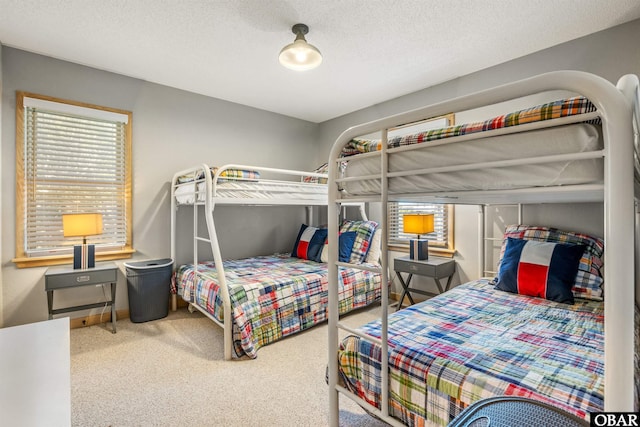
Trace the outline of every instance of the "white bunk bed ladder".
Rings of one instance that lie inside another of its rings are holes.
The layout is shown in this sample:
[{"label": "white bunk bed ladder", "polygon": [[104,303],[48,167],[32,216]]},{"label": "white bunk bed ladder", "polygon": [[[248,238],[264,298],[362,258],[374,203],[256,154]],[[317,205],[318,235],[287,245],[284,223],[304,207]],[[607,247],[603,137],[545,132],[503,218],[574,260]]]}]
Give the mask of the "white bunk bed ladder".
[{"label": "white bunk bed ladder", "polygon": [[496,249],[495,245],[502,242],[503,236],[494,234],[496,226],[490,227],[493,216],[487,212],[488,208],[492,207],[509,208],[513,208],[517,209],[517,224],[522,224],[523,211],[521,203],[516,204],[484,204],[479,206],[478,229],[481,234],[479,238],[479,246],[478,250],[479,258],[479,277],[494,277],[498,274],[495,269],[497,265],[494,253]]},{"label": "white bunk bed ladder", "polygon": [[[197,241],[208,241],[210,244],[216,268],[219,290],[223,303],[223,308],[224,354],[225,360],[231,360],[232,356],[232,345],[233,347],[231,304],[222,257],[219,245],[215,224],[213,220],[213,212],[215,205],[211,197],[213,188],[212,178],[207,165],[203,165],[205,168],[205,188],[206,194],[204,206],[206,222],[209,238],[205,239],[199,236],[197,216],[197,208],[198,204],[194,204],[194,274],[196,278],[198,274],[198,259]],[[200,311],[219,324],[220,322],[198,305],[190,304],[190,307],[195,307]]]},{"label": "white bunk bed ladder", "polygon": [[[213,220],[213,211],[215,204],[211,198],[213,184],[209,166],[203,163],[200,167],[186,171],[193,174],[193,181],[186,185],[194,185],[193,220],[193,258],[194,280],[198,280],[199,242],[209,243],[211,248],[218,275],[218,280],[223,307],[224,318],[221,322],[196,304],[189,304],[189,309],[192,313],[196,309],[223,328],[224,334],[224,358],[229,361],[232,357],[232,318],[227,314],[231,313],[231,306],[228,288],[225,277],[220,248],[218,242],[215,224]],[[176,257],[176,214],[178,208],[175,195],[177,176],[185,175],[184,171],[175,174],[172,187],[172,210],[171,214],[172,240],[171,254],[174,260]],[[199,207],[203,207],[204,211],[208,237],[201,237],[199,222]],[[172,294],[172,309],[176,310],[176,296]],[[204,191],[204,202],[200,201],[198,195]],[[205,186],[198,191],[198,186],[203,182]],[[197,179],[201,173],[204,178]]]}]

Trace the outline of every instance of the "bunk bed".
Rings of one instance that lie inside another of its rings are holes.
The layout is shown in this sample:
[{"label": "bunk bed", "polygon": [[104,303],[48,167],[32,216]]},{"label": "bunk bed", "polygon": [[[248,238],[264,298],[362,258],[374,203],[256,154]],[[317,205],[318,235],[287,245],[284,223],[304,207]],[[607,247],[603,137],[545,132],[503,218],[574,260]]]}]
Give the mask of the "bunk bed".
[{"label": "bunk bed", "polygon": [[[394,201],[473,204],[603,202],[606,269],[601,272],[606,288],[604,301],[580,300],[572,305],[504,292],[487,279],[473,281],[423,303],[388,314],[388,289],[382,288],[382,318],[360,328],[350,328],[340,321],[337,305],[337,270],[350,264],[338,261],[336,245],[329,244],[329,351],[328,374],[331,427],[339,424],[339,392],[349,397],[372,414],[392,425],[445,425],[465,407],[479,399],[504,394],[518,394],[544,400],[587,419],[589,411],[638,411],[634,388],[636,312],[639,282],[637,258],[640,186],[638,131],[640,124],[637,76],[623,76],[616,86],[598,76],[576,71],[556,71],[349,128],[335,142],[329,156],[329,237],[337,232],[337,214],[343,202],[380,202],[383,207]],[[567,91],[573,97],[485,121],[391,138],[389,132],[406,124],[556,90]],[[556,348],[540,336],[536,354],[519,355],[528,362],[518,365],[519,373],[509,369],[518,361],[514,347],[500,347],[502,337],[510,338],[508,319],[524,327],[534,319],[547,319],[549,324],[564,324],[564,330],[542,329],[549,337],[568,340],[564,348]],[[557,376],[526,371],[528,363],[558,367]],[[387,281],[387,257],[383,255],[380,272]],[[383,254],[387,247],[387,236],[382,236]],[[537,358],[546,350],[556,355]],[[339,340],[341,329],[351,335]],[[498,355],[482,362],[482,355]],[[567,365],[578,369],[559,372]],[[380,223],[388,230],[386,215]],[[574,323],[576,317],[588,323]],[[498,326],[489,333],[489,324]]]},{"label": "bunk bed", "polygon": [[[193,263],[179,266],[172,277],[172,310],[176,309],[178,295],[188,302],[190,310],[198,310],[224,329],[224,358],[230,360],[234,349],[236,356],[257,357],[258,348],[326,320],[328,302],[327,283],[327,263],[320,260],[326,239],[326,230],[307,226],[313,224],[313,207],[327,207],[327,182],[326,165],[312,172],[230,164],[218,167],[202,164],[175,174],[172,180],[171,255],[176,260],[177,246],[177,211],[181,208],[193,208]],[[216,231],[215,208],[220,205],[267,206],[282,205],[307,207],[306,224],[302,225],[296,242],[296,250],[289,254],[279,254],[234,260],[223,260]],[[363,204],[357,204],[362,221],[347,220],[342,224],[352,237],[348,261],[363,263],[364,269],[343,268],[340,272],[341,294],[341,314],[359,308],[380,300],[380,275],[375,272],[379,251],[367,251],[378,224],[367,220]],[[213,261],[200,260],[199,243],[209,244],[213,255]],[[323,241],[314,243],[315,253],[311,254],[311,244],[316,237]],[[200,210],[204,213],[206,228],[201,226]],[[313,231],[311,239],[305,239],[309,231]]]}]

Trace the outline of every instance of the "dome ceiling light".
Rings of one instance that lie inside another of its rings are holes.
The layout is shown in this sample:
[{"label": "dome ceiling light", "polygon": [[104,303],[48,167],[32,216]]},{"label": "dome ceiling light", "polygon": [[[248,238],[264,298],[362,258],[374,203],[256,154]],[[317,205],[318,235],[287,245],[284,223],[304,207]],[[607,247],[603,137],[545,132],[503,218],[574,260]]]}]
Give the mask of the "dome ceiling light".
[{"label": "dome ceiling light", "polygon": [[321,64],[322,60],[322,56],[320,52],[315,46],[308,44],[304,36],[309,30],[308,26],[304,24],[296,24],[292,27],[292,31],[296,36],[294,42],[284,47],[279,54],[279,62],[285,67],[297,71],[303,71],[315,68]]}]

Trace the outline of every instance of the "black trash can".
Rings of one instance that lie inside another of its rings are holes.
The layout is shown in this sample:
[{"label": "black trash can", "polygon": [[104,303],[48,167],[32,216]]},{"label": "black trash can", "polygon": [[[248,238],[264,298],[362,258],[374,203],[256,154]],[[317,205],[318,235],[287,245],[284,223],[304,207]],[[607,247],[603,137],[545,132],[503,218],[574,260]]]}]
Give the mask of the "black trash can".
[{"label": "black trash can", "polygon": [[169,258],[126,263],[125,262],[127,281],[130,320],[135,323],[145,322],[166,317],[168,314],[170,290],[170,283],[173,263],[173,259]]}]

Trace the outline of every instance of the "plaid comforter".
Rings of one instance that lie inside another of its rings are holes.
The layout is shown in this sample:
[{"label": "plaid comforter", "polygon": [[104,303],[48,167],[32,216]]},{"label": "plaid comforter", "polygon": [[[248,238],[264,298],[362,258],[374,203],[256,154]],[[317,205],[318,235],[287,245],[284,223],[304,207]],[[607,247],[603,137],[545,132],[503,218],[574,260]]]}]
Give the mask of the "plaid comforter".
[{"label": "plaid comforter", "polygon": [[[281,338],[311,327],[327,319],[328,297],[327,264],[295,258],[284,254],[227,261],[223,262],[232,306],[234,347],[238,356],[245,354],[252,358],[256,357],[259,348]],[[217,319],[223,321],[224,314],[214,262],[198,264],[198,279],[194,277],[193,265],[183,265],[176,271],[171,292],[178,293],[187,301],[198,304]],[[339,267],[339,309],[341,314],[365,306],[379,299],[381,294],[380,275],[366,271]]]},{"label": "plaid comforter", "polygon": [[[451,126],[443,128],[430,130],[414,134],[394,137],[387,142],[389,148],[420,143],[469,134],[514,126],[534,122],[588,113],[596,110],[595,106],[587,99],[583,97],[575,97],[567,99],[560,100],[499,116],[483,121]],[[342,150],[342,157],[362,153],[381,150],[380,140],[352,139]],[[599,119],[587,122],[594,123],[599,123]]]},{"label": "plaid comforter", "polygon": [[[389,319],[390,414],[408,425],[446,425],[467,406],[480,399],[500,395],[517,395],[543,401],[587,419],[588,411],[603,411],[604,373],[603,302],[579,300],[573,306],[497,291],[485,279],[462,285],[438,297],[393,313]],[[339,356],[339,362],[342,378],[348,388],[369,403],[380,408],[380,347],[355,336],[343,339]],[[361,327],[367,334],[380,337],[380,322],[376,321]]]}]

